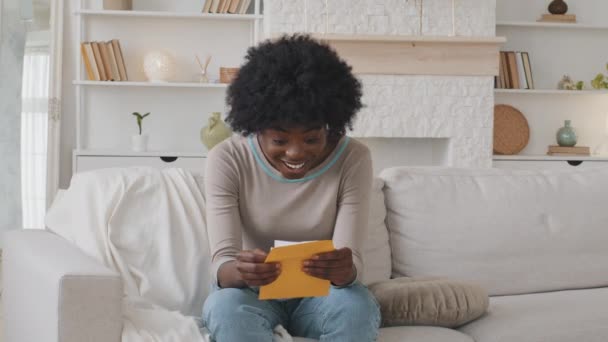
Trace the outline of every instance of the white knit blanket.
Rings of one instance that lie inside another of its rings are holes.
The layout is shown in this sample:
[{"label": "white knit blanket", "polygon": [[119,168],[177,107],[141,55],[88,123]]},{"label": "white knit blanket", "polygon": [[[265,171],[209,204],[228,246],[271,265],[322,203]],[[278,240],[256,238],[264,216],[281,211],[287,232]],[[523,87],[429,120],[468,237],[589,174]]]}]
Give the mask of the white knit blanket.
[{"label": "white knit blanket", "polygon": [[[75,174],[69,188],[55,202],[47,214],[46,223],[49,229],[62,236],[121,275],[124,284],[123,315],[122,342],[206,342],[210,340],[205,329],[200,329],[198,322],[204,300],[209,293],[209,251],[205,223],[205,204],[201,180],[188,171],[181,169],[126,168],[122,169],[107,169]],[[293,340],[280,325],[275,332],[275,341],[288,342]]]}]

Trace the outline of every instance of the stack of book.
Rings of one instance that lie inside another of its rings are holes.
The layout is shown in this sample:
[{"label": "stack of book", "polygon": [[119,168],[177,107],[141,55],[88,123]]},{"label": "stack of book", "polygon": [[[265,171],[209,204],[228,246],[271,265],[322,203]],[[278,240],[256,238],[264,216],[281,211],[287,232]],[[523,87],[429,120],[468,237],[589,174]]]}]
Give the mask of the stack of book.
[{"label": "stack of book", "polygon": [[248,12],[249,7],[251,3],[251,0],[206,0],[202,11],[203,13],[232,14],[244,14]]},{"label": "stack of book", "polygon": [[547,155],[556,156],[590,156],[590,148],[586,146],[565,147],[554,145],[549,145]]},{"label": "stack of book", "polygon": [[81,50],[88,80],[97,81],[129,81],[120,43],[117,39],[105,42],[81,42]]},{"label": "stack of book", "polygon": [[548,14],[543,14],[540,19],[537,20],[540,22],[546,22],[567,23],[576,23],[576,15],[572,14],[564,14],[560,15]]},{"label": "stack of book", "polygon": [[534,89],[534,85],[533,80],[530,60],[528,52],[512,51],[501,51],[500,56],[499,75],[495,77],[495,88],[502,89]]}]

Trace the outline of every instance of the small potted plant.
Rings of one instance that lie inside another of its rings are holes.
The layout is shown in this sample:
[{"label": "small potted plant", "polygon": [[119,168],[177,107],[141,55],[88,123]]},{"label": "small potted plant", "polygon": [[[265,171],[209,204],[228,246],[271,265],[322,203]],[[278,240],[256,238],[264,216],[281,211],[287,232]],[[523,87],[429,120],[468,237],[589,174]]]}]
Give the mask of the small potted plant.
[{"label": "small potted plant", "polygon": [[132,136],[132,147],[133,151],[138,152],[143,152],[147,150],[148,135],[142,133],[142,123],[143,119],[149,115],[149,112],[143,115],[137,112],[131,113],[136,116],[138,128],[140,133]]}]

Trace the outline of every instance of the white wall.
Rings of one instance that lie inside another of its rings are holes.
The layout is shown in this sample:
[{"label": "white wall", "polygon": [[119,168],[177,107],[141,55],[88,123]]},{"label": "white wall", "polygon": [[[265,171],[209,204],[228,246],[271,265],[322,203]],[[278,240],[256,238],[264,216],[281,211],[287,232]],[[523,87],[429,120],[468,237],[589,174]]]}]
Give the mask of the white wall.
[{"label": "white wall", "polygon": [[25,44],[25,27],[20,15],[20,0],[3,0],[1,4],[0,53],[0,155],[2,159],[2,166],[0,172],[0,249],[3,244],[2,233],[8,230],[21,228],[21,215],[20,160],[21,94],[23,59]]},{"label": "white wall", "polygon": [[[493,77],[419,76],[395,75],[364,75],[360,76],[363,86],[365,108],[360,112],[352,135],[360,138],[370,146],[377,170],[395,165],[440,165],[480,167],[491,167],[493,112]],[[302,31],[320,33],[415,35],[419,33],[420,22],[417,1],[387,0],[330,0],[326,9],[324,0],[268,0],[266,4],[266,30],[271,36]],[[472,36],[495,36],[495,1],[481,0],[458,0],[455,7],[455,35]],[[423,9],[422,30],[423,35],[437,35],[446,36],[452,34],[452,11],[451,2],[447,0],[425,0]],[[435,144],[429,139],[424,140],[432,146],[408,138],[430,138],[447,139],[448,143]],[[438,146],[444,146],[443,158],[436,158]],[[376,137],[391,138],[369,140]]]},{"label": "white wall", "polygon": [[[353,135],[359,137],[371,147],[377,170],[389,166],[417,164],[490,167],[491,161],[493,94],[493,81],[491,77],[384,76],[363,76],[365,110],[360,113]],[[329,0],[329,13],[327,25],[323,15],[325,0],[266,0],[264,5],[267,16],[265,26],[269,33],[305,31],[304,3],[308,3],[307,32],[324,32],[327,26],[330,32],[345,33],[400,34],[405,35],[417,34],[419,25],[418,14],[414,4],[420,1],[388,0]],[[61,153],[61,187],[67,187],[71,174],[71,156],[75,143],[74,91],[71,83],[75,76],[71,66],[75,64],[73,46],[73,20],[66,20],[64,39],[64,90]],[[457,0],[455,16],[456,35],[494,36],[495,27],[495,0]],[[423,33],[431,35],[449,35],[452,30],[452,15],[450,2],[446,0],[424,0]],[[106,147],[124,134],[116,122],[117,135],[92,137],[94,141]],[[71,1],[66,1],[65,18],[73,18]],[[417,138],[438,138],[438,142],[426,142]],[[196,128],[201,127],[205,122],[196,122]]]}]

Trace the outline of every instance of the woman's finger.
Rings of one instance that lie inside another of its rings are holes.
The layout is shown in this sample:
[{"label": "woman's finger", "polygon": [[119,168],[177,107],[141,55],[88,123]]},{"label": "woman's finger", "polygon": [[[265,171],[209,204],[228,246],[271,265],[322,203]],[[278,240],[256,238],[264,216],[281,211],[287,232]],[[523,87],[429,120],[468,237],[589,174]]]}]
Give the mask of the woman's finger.
[{"label": "woman's finger", "polygon": [[266,278],[257,280],[245,281],[248,286],[262,286],[267,285],[273,282],[278,278],[276,277],[268,277],[270,278]]},{"label": "woman's finger", "polygon": [[275,272],[280,269],[280,263],[258,263],[244,262],[237,259],[236,267],[240,272],[259,273]]},{"label": "woman's finger", "polygon": [[264,262],[266,258],[267,254],[260,250],[252,251],[245,250],[240,252],[237,256],[237,260],[244,262],[253,263],[264,263]]},{"label": "woman's finger", "polygon": [[319,253],[312,257],[311,260],[335,260],[348,259],[348,258],[352,259],[352,251],[348,248],[346,247],[344,248],[328,252]]},{"label": "woman's finger", "polygon": [[268,278],[277,277],[281,273],[277,271],[273,271],[271,272],[258,273],[246,272],[242,272],[240,273],[243,280],[247,281],[254,280],[266,279]]},{"label": "woman's finger", "polygon": [[316,267],[321,268],[345,268],[352,267],[352,260],[346,259],[341,259],[339,260],[305,260],[303,263],[304,266],[314,268]]}]

